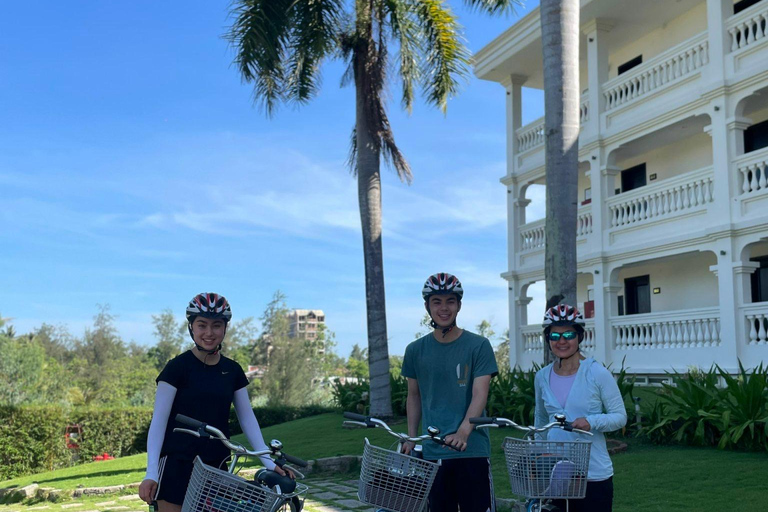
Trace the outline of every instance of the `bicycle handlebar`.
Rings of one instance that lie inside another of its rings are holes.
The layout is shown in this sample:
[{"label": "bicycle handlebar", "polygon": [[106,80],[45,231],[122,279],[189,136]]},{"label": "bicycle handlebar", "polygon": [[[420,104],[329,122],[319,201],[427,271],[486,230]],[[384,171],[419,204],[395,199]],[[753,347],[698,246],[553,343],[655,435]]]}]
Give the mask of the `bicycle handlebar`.
[{"label": "bicycle handlebar", "polygon": [[403,442],[409,441],[414,443],[426,440],[430,440],[439,445],[447,447],[456,450],[453,446],[448,445],[439,435],[441,431],[437,428],[431,426],[427,428],[428,433],[420,436],[412,437],[406,434],[393,431],[385,421],[377,418],[344,411],[343,416],[352,421],[344,421],[343,426],[349,426],[371,428],[381,427],[390,434]]},{"label": "bicycle handlebar", "polygon": [[581,429],[573,428],[572,423],[565,420],[565,416],[556,415],[555,421],[541,427],[527,426],[522,426],[509,419],[494,417],[477,417],[469,419],[470,423],[476,425],[478,429],[483,428],[511,427],[527,433],[531,435],[544,432],[555,427],[571,432],[575,432],[592,436],[593,432],[586,431]]},{"label": "bicycle handlebar", "polygon": [[282,451],[282,444],[277,441],[273,441],[269,449],[256,451],[250,450],[239,444],[233,442],[224,435],[222,431],[201,421],[177,413],[175,419],[180,423],[194,428],[195,430],[180,428],[174,428],[173,432],[180,432],[198,437],[213,437],[219,440],[229,449],[237,455],[246,455],[259,457],[264,455],[268,455],[277,459],[275,462],[281,467],[283,461],[301,467],[307,467],[308,463],[302,459],[289,455]]}]

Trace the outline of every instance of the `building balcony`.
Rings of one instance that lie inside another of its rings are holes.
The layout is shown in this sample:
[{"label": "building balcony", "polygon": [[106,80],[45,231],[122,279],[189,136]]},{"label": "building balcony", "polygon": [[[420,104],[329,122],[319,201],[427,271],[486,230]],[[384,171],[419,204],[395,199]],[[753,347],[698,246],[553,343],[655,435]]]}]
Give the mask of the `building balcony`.
[{"label": "building balcony", "polygon": [[739,179],[739,194],[737,199],[740,206],[740,216],[749,217],[755,215],[764,215],[768,208],[768,147],[763,149],[742,155],[734,160],[733,164]]},{"label": "building balcony", "polygon": [[634,243],[645,238],[663,238],[665,233],[659,224],[665,223],[669,224],[670,234],[684,232],[693,232],[706,226],[705,216],[708,207],[714,200],[714,174],[712,166],[686,173],[610,197],[606,202],[608,215],[607,232],[608,236],[607,245],[613,245],[624,241]]}]

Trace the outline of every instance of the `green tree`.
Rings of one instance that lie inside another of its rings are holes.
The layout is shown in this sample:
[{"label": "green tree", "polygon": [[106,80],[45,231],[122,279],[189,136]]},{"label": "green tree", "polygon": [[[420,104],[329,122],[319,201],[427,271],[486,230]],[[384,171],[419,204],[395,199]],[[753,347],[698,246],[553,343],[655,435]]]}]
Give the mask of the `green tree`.
[{"label": "green tree", "polygon": [[148,352],[148,357],[156,369],[160,370],[165,367],[168,361],[181,353],[183,345],[188,335],[187,326],[186,322],[177,322],[171,309],[170,308],[163,310],[159,315],[152,315],[152,320],[154,327],[154,335],[158,342]]},{"label": "green tree", "polygon": [[346,366],[347,375],[358,378],[363,378],[367,379],[369,376],[369,369],[366,362],[367,358],[367,349],[362,349],[358,344],[354,344],[352,349],[348,358]]},{"label": "green tree", "polygon": [[289,311],[285,301],[285,296],[277,290],[261,318],[262,326],[262,334],[260,338],[263,344],[268,347],[268,363],[262,384],[267,396],[268,404],[273,405],[300,405],[304,404],[312,389],[312,384],[315,377],[315,367],[310,346],[304,340],[289,337],[290,324],[287,315]]},{"label": "green tree", "polygon": [[500,337],[501,341],[497,346],[495,350],[495,356],[499,370],[510,370],[510,349],[509,328]]},{"label": "green tree", "polygon": [[[235,63],[243,80],[254,84],[255,97],[261,100],[271,115],[279,102],[306,103],[316,95],[320,82],[320,66],[328,57],[341,56],[348,68],[342,83],[353,83],[355,92],[355,116],[350,163],[358,179],[358,198],[362,225],[369,354],[371,414],[380,417],[392,416],[386,322],[382,246],[381,176],[380,167],[382,158],[394,168],[401,180],[411,182],[411,168],[397,145],[388,119],[384,93],[389,69],[394,66],[402,83],[402,106],[412,111],[416,88],[421,87],[427,102],[445,111],[449,99],[457,93],[459,81],[468,74],[469,53],[462,42],[459,23],[444,0],[357,0],[348,3],[341,0],[235,0],[232,9],[234,21],[228,36],[236,52]],[[514,0],[465,0],[466,4],[491,13],[501,13],[508,9]],[[389,47],[394,43],[399,47],[399,56],[391,67]]]},{"label": "green tree", "polygon": [[484,319],[476,326],[477,333],[482,336],[490,340],[494,339],[496,335],[495,331],[493,329],[491,322]]},{"label": "green tree", "polygon": [[[578,0],[540,0],[540,15],[544,73],[545,119],[545,167],[546,171],[545,270],[547,309],[562,302],[572,305],[576,305],[577,264],[576,253],[576,235],[578,192],[578,139],[580,126],[579,53],[579,27],[580,5]],[[544,363],[551,361],[551,351],[544,349]]]},{"label": "green tree", "polygon": [[255,325],[253,317],[247,317],[228,326],[226,335],[223,344],[223,350],[226,355],[240,364],[245,369],[251,364],[258,346],[258,327]]},{"label": "green tree", "polygon": [[419,330],[414,334],[414,338],[418,339],[430,333],[433,329],[431,325],[432,319],[426,311],[424,315],[421,319],[419,325]]},{"label": "green tree", "polygon": [[16,332],[7,330],[0,334],[0,381],[0,402],[9,405],[19,405],[32,402],[38,397],[38,388],[44,382],[45,360],[45,351],[28,336],[16,337],[8,336]]}]

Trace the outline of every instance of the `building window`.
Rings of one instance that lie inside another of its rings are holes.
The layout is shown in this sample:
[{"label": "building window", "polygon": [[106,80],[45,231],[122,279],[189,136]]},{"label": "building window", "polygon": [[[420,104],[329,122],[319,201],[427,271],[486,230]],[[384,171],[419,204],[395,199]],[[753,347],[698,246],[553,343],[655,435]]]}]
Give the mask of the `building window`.
[{"label": "building window", "polygon": [[744,132],[744,151],[747,153],[768,147],[768,120],[749,126]]},{"label": "building window", "polygon": [[624,279],[625,305],[625,311],[627,315],[651,313],[651,306],[650,283],[649,275],[645,275]]},{"label": "building window", "polygon": [[760,2],[760,0],[742,0],[734,3],[734,14],[737,14],[746,9]]},{"label": "building window", "polygon": [[646,185],[647,182],[646,177],[646,163],[641,164],[625,170],[621,172],[621,191],[626,192]]},{"label": "building window", "polygon": [[618,76],[641,64],[642,62],[642,54],[618,66]]},{"label": "building window", "polygon": [[320,316],[316,319],[320,322],[324,322],[324,316]]},{"label": "building window", "polygon": [[751,261],[759,263],[760,267],[753,272],[751,276],[751,287],[752,303],[768,301],[768,255],[751,259]]}]

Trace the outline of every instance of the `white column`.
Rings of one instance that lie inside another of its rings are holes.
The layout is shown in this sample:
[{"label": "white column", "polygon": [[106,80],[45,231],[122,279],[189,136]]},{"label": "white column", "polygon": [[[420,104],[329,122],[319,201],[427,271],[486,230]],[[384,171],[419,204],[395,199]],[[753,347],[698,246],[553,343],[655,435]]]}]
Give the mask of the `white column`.
[{"label": "white column", "polygon": [[[596,176],[598,179],[598,183],[593,183],[592,191],[593,199],[592,203],[593,227],[594,231],[600,235],[600,250],[605,250],[610,246],[609,231],[611,227],[611,214],[605,202],[614,195],[618,184],[617,178],[621,172],[619,168],[609,165],[605,165],[600,167],[600,173]],[[595,173],[590,176],[595,177]]]},{"label": "white column", "polygon": [[602,86],[608,79],[608,53],[607,36],[614,25],[606,20],[593,19],[581,26],[581,31],[587,36],[587,43],[588,89],[587,95],[589,103],[589,118],[586,125],[581,128],[588,136],[584,141],[597,137],[601,130],[601,115],[604,111],[605,99],[602,93]]},{"label": "white column", "polygon": [[593,276],[594,306],[595,314],[594,318],[595,338],[595,345],[594,356],[596,360],[609,364],[610,351],[610,328],[607,321],[610,313],[609,306],[609,295],[606,291],[606,281],[609,277],[605,264],[600,266],[592,271]]},{"label": "white column", "polygon": [[506,91],[506,119],[507,141],[507,170],[508,176],[514,174],[517,168],[517,161],[516,156],[518,152],[517,132],[522,127],[522,95],[521,91],[523,83],[527,80],[527,77],[512,74],[504,84]]},{"label": "white column", "polygon": [[733,13],[733,0],[707,0],[707,13],[709,56],[708,72],[709,78],[709,86],[713,88],[723,84],[727,73],[726,66],[726,55],[730,52],[729,35],[725,28],[725,22]]},{"label": "white column", "polygon": [[610,273],[604,264],[605,272],[601,271],[600,274],[603,275],[603,293],[599,295],[601,299],[601,303],[599,309],[596,295],[595,314],[596,337],[598,336],[597,329],[599,324],[602,330],[600,335],[603,338],[599,341],[604,347],[603,363],[608,364],[612,362],[614,346],[614,333],[610,322],[611,318],[618,316],[618,294],[622,289],[621,285],[611,284],[609,280]]},{"label": "white column", "polygon": [[739,301],[737,299],[737,289],[735,267],[742,266],[741,262],[734,263],[732,259],[730,239],[722,239],[717,243],[718,261],[717,265],[710,266],[710,271],[716,274],[718,281],[718,292],[720,316],[720,334],[721,346],[716,357],[717,363],[725,369],[732,370],[738,367],[739,343],[739,333],[743,331],[740,319]]},{"label": "white column", "polygon": [[509,312],[509,335],[510,339],[509,350],[509,355],[510,365],[513,369],[515,365],[520,363],[523,349],[521,331],[521,327],[525,325],[526,317],[526,306],[530,302],[530,298],[520,296],[521,290],[521,286],[518,278],[514,275],[508,273],[505,277],[508,282]]}]

